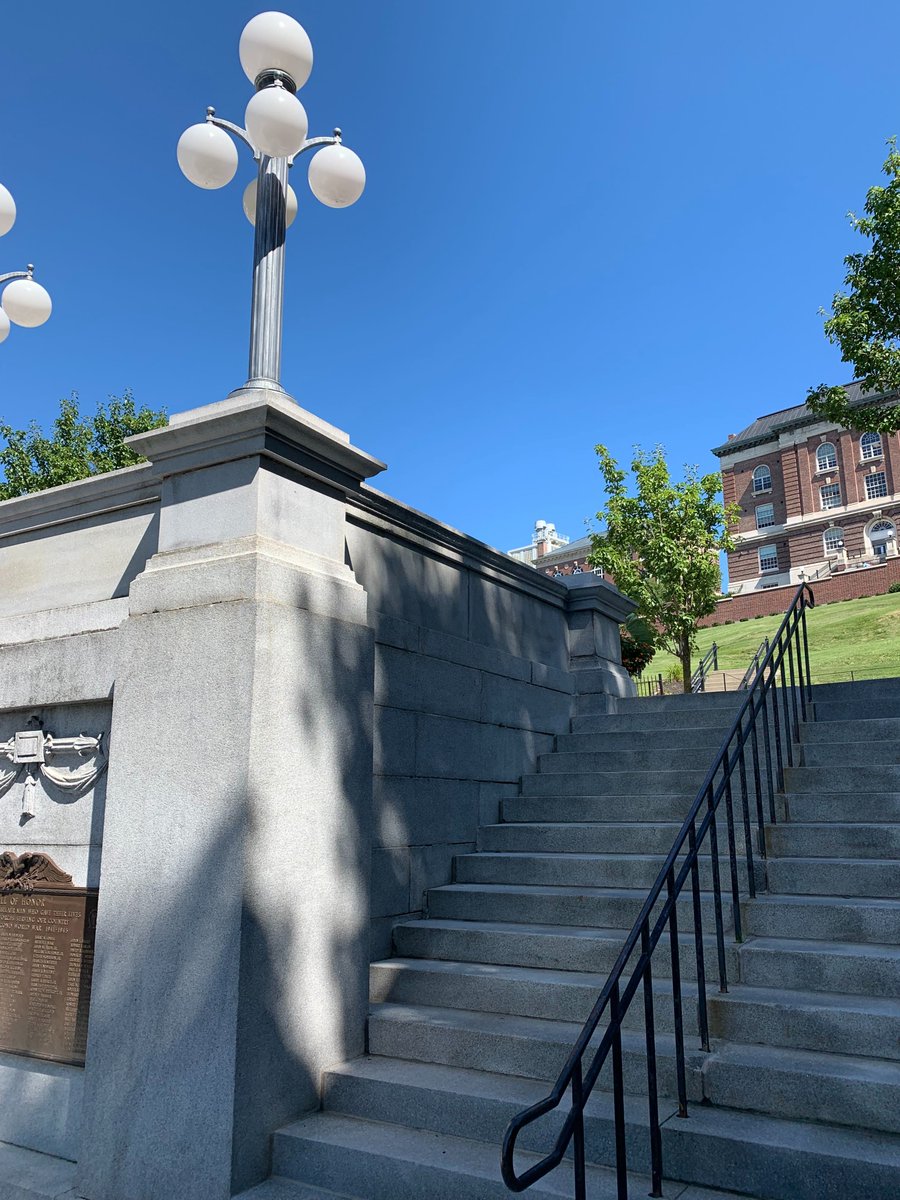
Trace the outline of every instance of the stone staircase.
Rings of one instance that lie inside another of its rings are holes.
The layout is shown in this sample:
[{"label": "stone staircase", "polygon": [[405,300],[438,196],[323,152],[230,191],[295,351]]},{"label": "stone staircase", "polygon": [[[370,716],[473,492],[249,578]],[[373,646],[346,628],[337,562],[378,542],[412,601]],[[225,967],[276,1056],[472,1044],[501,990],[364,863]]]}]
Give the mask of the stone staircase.
[{"label": "stone staircase", "polygon": [[[273,1178],[246,1195],[258,1200],[307,1200],[336,1194],[370,1200],[497,1200],[509,1195],[499,1176],[499,1147],[511,1116],[546,1095],[574,1042],[743,696],[718,694],[619,701],[616,715],[603,714],[603,697],[581,695],[571,730],[503,806],[502,823],[482,828],[478,852],[457,858],[454,881],[429,893],[428,918],[396,927],[394,957],[371,968],[369,1054],[325,1073],[323,1110],[277,1132],[273,1148]],[[816,721],[803,725],[797,766],[787,769],[778,825],[768,828],[767,891],[743,903],[744,944],[726,941],[729,992],[718,993],[710,892],[703,893],[711,1052],[700,1051],[692,1020],[696,990],[690,909],[680,923],[690,1117],[680,1119],[672,1102],[660,1097],[666,1197],[697,1200],[741,1194],[763,1200],[897,1200],[900,1183],[900,680],[815,688]],[[623,1038],[631,1196],[648,1194],[649,1154],[642,1003],[630,1008]],[[607,1064],[585,1114],[589,1198],[615,1197],[613,1108]],[[658,1063],[662,1096],[675,1094],[669,954],[654,955]],[[522,1132],[518,1170],[549,1148],[564,1116],[562,1108]],[[572,1164],[567,1162],[527,1192],[534,1197],[572,1197]]]}]

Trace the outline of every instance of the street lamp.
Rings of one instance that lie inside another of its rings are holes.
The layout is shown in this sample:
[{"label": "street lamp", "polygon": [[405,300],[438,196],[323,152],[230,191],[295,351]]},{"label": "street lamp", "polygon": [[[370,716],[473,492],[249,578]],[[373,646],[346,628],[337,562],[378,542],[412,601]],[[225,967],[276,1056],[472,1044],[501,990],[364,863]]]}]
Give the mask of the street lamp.
[{"label": "street lamp", "polygon": [[189,181],[204,189],[217,189],[229,183],[237,172],[238,151],[230,135],[248,145],[258,165],[257,179],[248,186],[243,195],[244,211],[255,228],[250,338],[249,373],[246,384],[231,395],[262,388],[285,392],[280,382],[283,311],[285,232],[297,213],[297,197],[287,182],[289,169],[300,155],[315,150],[308,171],[309,186],[320,203],[340,209],[358,201],[366,183],[363,162],[342,143],[341,130],[336,128],[330,137],[308,138],[307,115],[295,92],[305,84],[312,68],[313,50],[306,32],[298,22],[284,13],[264,12],[251,19],[241,34],[239,50],[241,65],[256,90],[245,109],[245,129],[216,116],[214,107],[207,108],[206,121],[189,127],[179,139],[177,151],[178,164]]},{"label": "street lamp", "polygon": [[[52,304],[49,294],[42,286],[33,280],[34,264],[28,264],[26,271],[17,271],[0,274],[0,289],[4,289],[0,298],[0,342],[4,342],[10,331],[10,322],[26,327],[36,327],[44,324],[51,314]],[[9,232],[16,220],[16,204],[10,192],[0,183],[0,237]]]}]

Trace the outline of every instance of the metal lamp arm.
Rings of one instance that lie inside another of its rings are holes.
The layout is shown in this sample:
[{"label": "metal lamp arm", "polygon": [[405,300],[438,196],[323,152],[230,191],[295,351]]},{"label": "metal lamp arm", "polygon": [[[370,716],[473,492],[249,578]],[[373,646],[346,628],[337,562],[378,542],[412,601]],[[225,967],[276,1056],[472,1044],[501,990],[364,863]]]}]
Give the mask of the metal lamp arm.
[{"label": "metal lamp arm", "polygon": [[317,137],[312,139],[307,139],[297,152],[288,161],[290,166],[302,154],[310,150],[315,149],[326,145],[341,144],[342,140],[342,132],[340,128],[335,128],[332,136]]},{"label": "metal lamp arm", "polygon": [[16,271],[3,274],[0,274],[0,286],[13,280],[20,279],[32,279],[34,268],[33,264],[28,264],[27,270],[23,271]]},{"label": "metal lamp arm", "polygon": [[253,143],[245,129],[233,123],[215,116],[215,108],[211,106],[207,108],[206,121],[228,132],[243,142],[250,148],[255,160],[259,160],[261,156],[260,152]]}]

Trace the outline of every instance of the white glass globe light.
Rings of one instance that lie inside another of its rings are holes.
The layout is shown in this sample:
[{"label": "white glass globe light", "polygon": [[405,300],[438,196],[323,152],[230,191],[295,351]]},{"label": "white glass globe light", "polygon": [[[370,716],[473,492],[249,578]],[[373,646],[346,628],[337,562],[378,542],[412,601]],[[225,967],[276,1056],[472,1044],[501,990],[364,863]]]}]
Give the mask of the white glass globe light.
[{"label": "white glass globe light", "polygon": [[302,26],[293,18],[283,13],[270,11],[259,14],[250,20],[241,34],[239,52],[242,67],[252,84],[265,71],[280,70],[289,75],[298,89],[304,86],[309,77],[313,63],[313,49],[309,38]]},{"label": "white glass globe light", "polygon": [[177,147],[177,157],[180,168],[188,180],[197,186],[206,189],[218,189],[229,183],[236,173],[238,165],[238,151],[231,137],[221,129],[209,122],[192,125],[181,135]]},{"label": "white glass globe light", "polygon": [[0,308],[0,343],[6,340],[11,328],[9,319],[1,306]]},{"label": "white glass globe light", "polygon": [[332,144],[315,153],[310,163],[308,175],[311,190],[318,200],[329,207],[340,208],[350,206],[361,197],[366,181],[365,168],[360,158],[351,150],[340,144]]},{"label": "white glass globe light", "polygon": [[51,299],[46,289],[32,279],[19,279],[8,284],[4,290],[0,299],[0,304],[8,317],[13,323],[25,327],[37,327],[46,322],[51,315],[52,307]]},{"label": "white glass globe light", "polygon": [[[247,186],[243,195],[243,209],[250,223],[255,226],[258,180],[252,180]],[[285,213],[285,220],[286,228],[290,227],[298,213],[298,200],[293,188],[288,185],[286,198]]]},{"label": "white glass globe light", "polygon": [[263,89],[252,96],[245,111],[245,126],[255,146],[263,153],[272,157],[288,157],[297,153],[306,139],[308,128],[307,116],[302,104],[293,94],[282,87],[272,86]]},{"label": "white glass globe light", "polygon": [[5,235],[12,227],[16,218],[16,207],[14,199],[8,190],[0,183],[0,236]]}]

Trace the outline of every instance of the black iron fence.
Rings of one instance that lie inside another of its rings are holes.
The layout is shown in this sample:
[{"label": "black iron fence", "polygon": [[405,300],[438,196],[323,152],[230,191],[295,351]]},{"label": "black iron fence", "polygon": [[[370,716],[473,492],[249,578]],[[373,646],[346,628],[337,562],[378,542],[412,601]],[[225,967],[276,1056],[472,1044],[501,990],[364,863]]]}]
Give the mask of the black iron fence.
[{"label": "black iron fence", "polygon": [[[700,850],[708,846],[711,877],[718,985],[723,993],[728,987],[724,913],[729,906],[734,940],[742,941],[741,894],[756,895],[756,856],[766,857],[765,826],[777,821],[775,795],[784,788],[784,768],[793,764],[800,722],[812,716],[806,611],[814,602],[811,590],[803,583],[796,594],[749,687],[736,716],[579,1037],[548,1096],[513,1118],[506,1131],[501,1156],[502,1179],[513,1192],[522,1192],[562,1163],[571,1146],[576,1200],[586,1200],[584,1111],[586,1104],[608,1061],[611,1065],[615,1136],[615,1164],[618,1200],[628,1200],[623,1068],[622,1022],[638,990],[642,990],[652,1197],[662,1197],[663,1160],[659,1113],[653,970],[653,955],[667,931],[671,968],[675,1082],[679,1116],[688,1117],[683,996],[677,901],[686,886],[693,919],[693,949],[697,986],[697,1031],[701,1049],[709,1050],[703,903],[701,899]],[[567,1102],[569,1108],[551,1152],[519,1175],[515,1167],[516,1141],[522,1130]],[[720,864],[720,835],[727,847],[727,881],[723,889]]]}]

